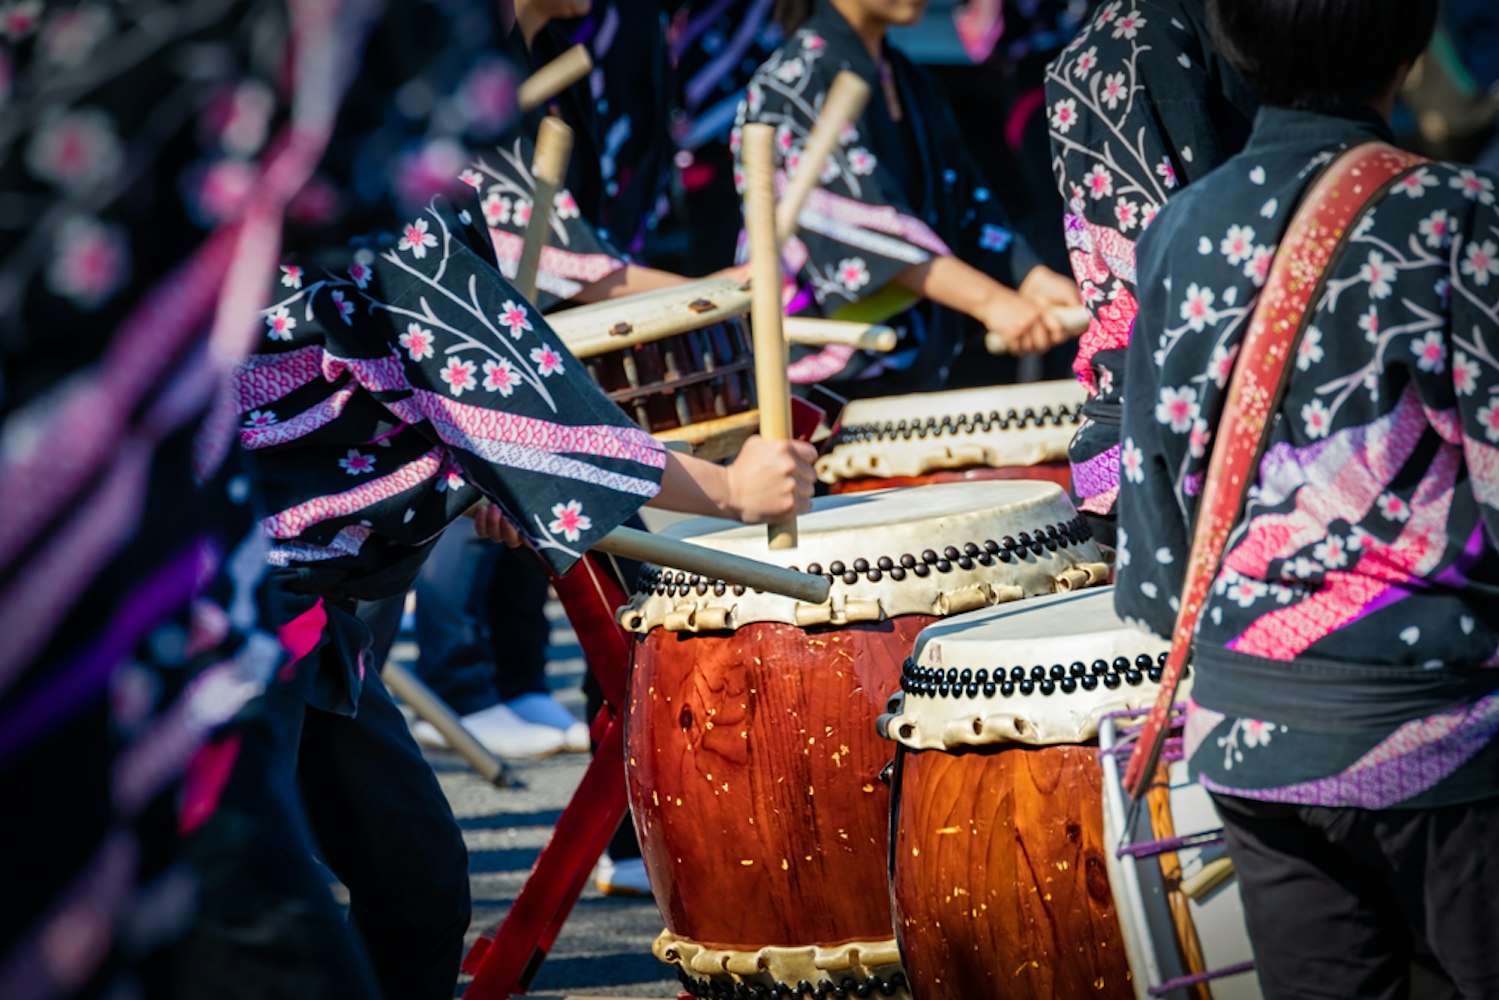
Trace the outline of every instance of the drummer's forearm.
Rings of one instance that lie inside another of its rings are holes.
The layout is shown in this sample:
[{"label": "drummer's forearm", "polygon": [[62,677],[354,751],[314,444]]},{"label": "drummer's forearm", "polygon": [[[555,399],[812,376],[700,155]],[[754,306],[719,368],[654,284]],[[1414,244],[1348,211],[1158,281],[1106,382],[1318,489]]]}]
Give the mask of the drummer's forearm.
[{"label": "drummer's forearm", "polygon": [[938,304],[975,317],[982,317],[995,298],[1004,294],[1010,290],[991,277],[954,256],[935,256],[921,264],[911,266],[897,275],[894,281],[909,290]]},{"label": "drummer's forearm", "polygon": [[671,451],[666,454],[666,462],[659,493],[645,504],[656,508],[684,513],[734,518],[739,514],[733,507],[733,495],[726,467]]},{"label": "drummer's forearm", "polygon": [[677,274],[635,264],[625,264],[605,277],[586,286],[575,296],[574,301],[585,304],[683,284],[690,280]]}]

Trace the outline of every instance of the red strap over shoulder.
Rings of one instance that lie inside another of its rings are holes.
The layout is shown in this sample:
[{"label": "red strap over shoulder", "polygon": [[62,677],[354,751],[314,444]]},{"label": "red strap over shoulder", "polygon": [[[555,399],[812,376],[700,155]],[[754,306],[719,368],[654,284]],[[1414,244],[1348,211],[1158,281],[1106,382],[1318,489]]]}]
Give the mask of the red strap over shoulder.
[{"label": "red strap over shoulder", "polygon": [[1204,484],[1171,647],[1158,696],[1127,767],[1124,784],[1134,799],[1142,797],[1156,768],[1167,728],[1167,718],[1186,664],[1200,614],[1221,561],[1229,533],[1238,520],[1266,442],[1266,429],[1282,398],[1292,356],[1334,262],[1359,216],[1401,175],[1427,160],[1381,143],[1367,143],[1346,151],[1320,176],[1295,215],[1275,259],[1237,357]]}]

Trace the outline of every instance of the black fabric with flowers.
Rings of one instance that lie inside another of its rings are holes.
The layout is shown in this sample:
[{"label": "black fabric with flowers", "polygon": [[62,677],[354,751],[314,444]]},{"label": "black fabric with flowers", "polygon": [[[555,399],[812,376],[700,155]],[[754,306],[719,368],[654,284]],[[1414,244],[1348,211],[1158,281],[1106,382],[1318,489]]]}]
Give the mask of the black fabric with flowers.
[{"label": "black fabric with flowers", "polygon": [[[1017,286],[1039,261],[1023,239],[1012,232],[1000,204],[988,188],[935,81],[895,48],[885,46],[883,64],[877,64],[847,21],[826,1],[753,77],[735,129],[734,145],[745,122],[760,122],[775,126],[778,184],[794,170],[827,91],[840,70],[851,69],[868,83],[872,96],[859,122],[843,133],[799,219],[800,232],[787,243],[785,258],[800,287],[790,309],[811,309],[839,318],[858,317],[890,321],[903,337],[895,352],[878,354],[836,346],[795,355],[790,376],[797,383],[831,382],[843,393],[865,395],[938,388],[945,384],[967,336],[977,326],[961,315],[929,303],[907,309],[915,298],[893,282],[896,274],[937,256],[956,256],[1010,286]],[[899,117],[887,100],[884,77],[899,97]]]}]

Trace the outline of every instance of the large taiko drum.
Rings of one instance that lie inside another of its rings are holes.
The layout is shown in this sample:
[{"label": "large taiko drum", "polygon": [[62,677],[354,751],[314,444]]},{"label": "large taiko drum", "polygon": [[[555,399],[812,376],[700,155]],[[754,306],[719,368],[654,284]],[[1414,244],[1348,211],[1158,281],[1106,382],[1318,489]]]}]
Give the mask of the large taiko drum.
[{"label": "large taiko drum", "polygon": [[874,721],[920,629],[952,614],[1097,583],[1108,571],[1088,529],[1059,488],[1049,483],[987,482],[824,498],[800,522],[797,549],[768,551],[765,529],[702,519],[677,524],[669,533],[701,545],[826,575],[833,582],[829,601],[811,605],[672,571],[647,571],[621,622],[638,635],[627,712],[628,781],[631,804],[650,881],[667,926],[654,948],[697,997],[906,996],[890,920],[888,891],[889,791],[883,776],[892,752],[875,732]]},{"label": "large taiko drum", "polygon": [[1096,739],[1100,718],[1154,701],[1166,644],[1124,624],[1113,614],[1111,586],[969,613],[928,627],[920,636],[879,730],[897,743],[892,812],[891,890],[896,932],[914,1000],[1099,998],[1129,1000],[1134,994],[1108,875],[1109,840],[1104,829],[1103,788]]},{"label": "large taiko drum", "polygon": [[819,478],[835,493],[978,479],[1042,479],[1070,488],[1067,447],[1081,419],[1085,391],[1071,379],[851,401],[843,410],[838,431],[832,436],[816,466]]},{"label": "large taiko drum", "polygon": [[1105,791],[1104,830],[1111,846],[1109,875],[1139,1000],[1260,1000],[1260,993],[1241,902],[1223,841],[1222,828],[1207,792],[1190,778],[1181,751],[1181,714],[1178,710],[1159,774],[1129,830],[1130,802],[1122,784],[1123,769],[1143,722],[1144,711],[1106,718],[1100,729],[1102,773]]}]

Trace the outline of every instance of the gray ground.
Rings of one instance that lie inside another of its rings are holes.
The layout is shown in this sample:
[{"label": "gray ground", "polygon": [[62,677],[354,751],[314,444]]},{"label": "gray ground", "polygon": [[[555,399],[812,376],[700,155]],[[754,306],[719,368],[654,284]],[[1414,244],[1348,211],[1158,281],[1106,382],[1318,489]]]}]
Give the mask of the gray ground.
[{"label": "gray ground", "polygon": [[[438,751],[427,754],[462,826],[470,856],[474,911],[468,941],[505,916],[587,765],[586,754],[561,754],[544,760],[510,762],[526,788],[500,791],[479,778],[458,757]],[[679,994],[675,977],[651,955],[649,946],[663,925],[653,900],[604,897],[590,882],[532,985],[531,994],[674,998]],[[579,686],[584,667],[576,641],[554,601],[547,608],[554,622],[549,679],[557,698],[581,717],[584,711]],[[410,663],[416,647],[405,641],[392,652],[395,662]]]}]

